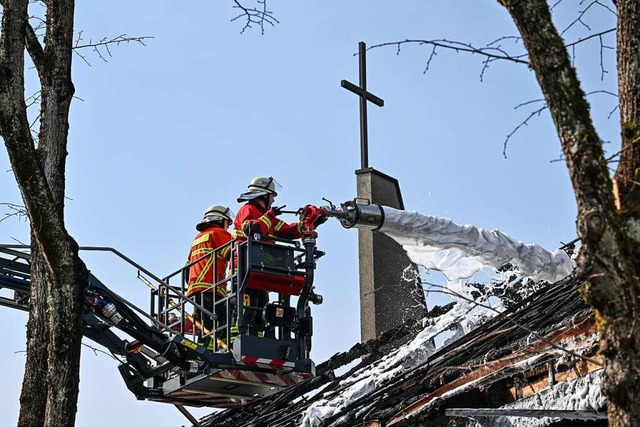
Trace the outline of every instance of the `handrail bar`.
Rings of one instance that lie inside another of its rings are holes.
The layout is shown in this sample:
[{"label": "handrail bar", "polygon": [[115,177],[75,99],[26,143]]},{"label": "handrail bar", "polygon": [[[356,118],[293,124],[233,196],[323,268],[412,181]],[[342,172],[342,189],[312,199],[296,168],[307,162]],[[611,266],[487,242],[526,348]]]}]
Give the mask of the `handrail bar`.
[{"label": "handrail bar", "polygon": [[31,255],[32,254],[14,250],[12,249],[21,249],[32,248],[28,245],[6,244],[0,244],[0,250],[2,252],[29,260],[31,259]]},{"label": "handrail bar", "polygon": [[213,313],[206,309],[189,297],[182,292],[171,285],[163,281],[159,281],[159,287],[155,290],[151,289],[159,294],[160,294],[160,289],[164,287],[165,288],[175,293],[176,298],[180,298],[190,303],[199,309],[204,311],[208,315],[213,316]]},{"label": "handrail bar", "polygon": [[[156,280],[160,280],[158,278],[143,267],[130,259],[120,252],[113,248],[107,247],[102,247],[90,246],[86,247],[80,246],[79,250],[100,251],[108,251],[112,252],[133,266],[144,272]],[[155,319],[147,313],[120,295],[118,295],[119,297],[127,306],[145,317],[161,328],[174,333],[176,333],[163,324]],[[5,249],[7,253],[29,259],[31,258],[31,254],[12,250],[13,249],[30,249],[30,245],[16,245],[0,244],[0,249]]]},{"label": "handrail bar", "polygon": [[131,259],[114,248],[110,247],[98,246],[80,246],[78,249],[88,251],[96,251],[111,252],[115,254],[122,259],[160,283],[162,283],[162,279],[161,279],[142,266]]},{"label": "handrail bar", "polygon": [[[112,247],[94,246],[80,246],[78,249],[88,251],[94,251],[111,252],[153,279],[161,285],[159,286],[169,286],[164,281],[154,274],[119,251]],[[153,321],[153,323],[160,325],[163,329],[171,332],[172,333],[176,333],[165,325],[137,307],[121,297],[129,305],[137,311],[144,314],[145,317]],[[200,308],[208,312],[209,311],[203,308],[198,304],[192,301],[180,291],[174,289],[174,292],[182,298],[188,300]]]},{"label": "handrail bar", "polygon": [[[188,302],[208,316],[216,315],[198,303],[181,291],[182,285],[178,289],[169,283],[169,278],[173,277],[205,258],[213,255],[226,246],[231,246],[230,260],[232,268],[230,275],[216,283],[215,287],[227,282],[232,281],[234,277],[240,278],[237,271],[233,268],[236,262],[234,255],[242,245],[248,245],[248,239],[237,243],[237,239],[233,239],[225,244],[213,249],[211,253],[206,254],[165,277],[165,279],[160,278],[115,248],[103,246],[80,246],[79,250],[88,251],[111,252],[158,283],[156,292],[158,297],[161,298],[161,289],[165,287],[165,292],[172,292],[175,296],[183,301],[163,309],[159,306],[158,315],[165,315],[165,323],[148,314],[124,298],[120,297],[124,303],[163,329],[173,334],[177,333],[166,325],[167,315],[172,309],[178,309],[181,305],[184,312],[184,305]],[[305,249],[301,248],[299,242],[294,240],[279,238],[271,236],[262,236],[255,241],[267,244],[272,244],[276,241],[291,244],[290,249],[304,253]],[[30,249],[29,245],[12,245],[0,244],[0,249]],[[238,283],[237,293],[244,291],[248,277],[244,277],[241,283]],[[19,256],[28,259],[32,258],[30,254],[15,251],[15,256]],[[232,288],[226,298],[235,295]],[[5,251],[13,253],[14,251]]]},{"label": "handrail bar", "polygon": [[[165,276],[165,280],[175,276],[180,273],[181,273],[186,269],[196,264],[212,254],[217,252],[223,248],[227,246],[231,246],[238,240],[234,238],[234,239],[220,246],[213,249],[210,253],[203,255],[197,259],[191,262],[186,264],[179,269]],[[245,242],[241,242],[240,245],[244,243]]]}]

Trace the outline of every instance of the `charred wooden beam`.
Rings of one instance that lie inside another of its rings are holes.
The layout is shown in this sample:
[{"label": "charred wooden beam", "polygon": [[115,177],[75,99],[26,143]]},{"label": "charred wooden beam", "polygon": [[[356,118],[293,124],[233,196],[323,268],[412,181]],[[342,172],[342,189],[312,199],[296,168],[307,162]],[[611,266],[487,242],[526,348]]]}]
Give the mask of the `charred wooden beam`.
[{"label": "charred wooden beam", "polygon": [[570,410],[535,409],[513,408],[449,408],[445,410],[445,416],[456,417],[467,417],[471,418],[480,417],[521,417],[544,418],[543,417],[583,420],[595,420],[608,418],[606,412]]}]

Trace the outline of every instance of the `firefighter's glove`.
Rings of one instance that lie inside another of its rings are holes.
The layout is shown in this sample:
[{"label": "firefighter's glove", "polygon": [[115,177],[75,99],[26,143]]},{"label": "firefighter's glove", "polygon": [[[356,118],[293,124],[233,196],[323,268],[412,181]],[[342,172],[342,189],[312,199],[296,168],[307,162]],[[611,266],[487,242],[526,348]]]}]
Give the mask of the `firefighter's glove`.
[{"label": "firefighter's glove", "polygon": [[285,205],[278,207],[277,206],[271,207],[268,212],[267,210],[267,215],[273,218],[274,218],[282,214],[282,211],[286,205]]},{"label": "firefighter's glove", "polygon": [[314,221],[313,225],[317,228],[320,225],[326,222],[327,218],[325,215],[321,215]]},{"label": "firefighter's glove", "polygon": [[251,223],[248,223],[243,227],[243,231],[246,236],[257,234],[261,234],[260,226],[255,222]]}]

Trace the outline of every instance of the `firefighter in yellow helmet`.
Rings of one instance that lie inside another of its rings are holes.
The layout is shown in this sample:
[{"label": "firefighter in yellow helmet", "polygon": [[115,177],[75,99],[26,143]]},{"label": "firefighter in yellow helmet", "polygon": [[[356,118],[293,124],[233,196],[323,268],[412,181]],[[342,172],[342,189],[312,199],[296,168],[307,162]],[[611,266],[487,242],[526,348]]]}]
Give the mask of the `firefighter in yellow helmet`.
[{"label": "firefighter in yellow helmet", "polygon": [[[198,232],[191,245],[188,259],[189,263],[196,262],[189,267],[188,287],[187,296],[196,298],[196,302],[207,310],[215,313],[218,327],[227,324],[226,303],[217,303],[214,308],[214,286],[217,300],[226,296],[226,272],[232,246],[228,244],[233,238],[227,230],[235,216],[229,207],[219,205],[209,206],[203,218],[196,226]],[[213,319],[196,309],[196,318],[200,319],[203,325],[209,332],[213,331],[214,325]],[[214,249],[223,247],[217,250],[214,255]]]},{"label": "firefighter in yellow helmet", "polygon": [[[279,185],[273,177],[256,177],[251,180],[246,191],[239,196],[237,202],[246,202],[238,211],[233,224],[233,236],[239,243],[245,241],[248,233],[260,233],[267,242],[270,236],[291,239],[300,238],[303,224],[299,222],[287,223],[277,217],[282,213],[281,209],[273,206]],[[264,323],[262,316],[262,310],[269,300],[268,292],[255,289],[246,289],[243,297],[246,305],[253,308],[244,310],[243,316],[250,325],[249,332],[255,335],[262,336]],[[238,326],[234,324],[230,331],[233,336],[239,333]]]}]

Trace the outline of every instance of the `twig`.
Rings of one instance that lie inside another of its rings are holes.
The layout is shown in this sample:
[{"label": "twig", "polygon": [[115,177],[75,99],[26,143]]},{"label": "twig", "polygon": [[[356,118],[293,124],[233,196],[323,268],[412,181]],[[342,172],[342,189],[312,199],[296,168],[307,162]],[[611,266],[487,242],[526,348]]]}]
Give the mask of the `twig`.
[{"label": "twig", "polygon": [[110,50],[110,46],[115,45],[117,46],[123,43],[138,43],[146,47],[146,41],[154,38],[151,36],[135,36],[131,37],[126,34],[121,34],[113,38],[104,37],[95,43],[91,38],[88,43],[82,44],[80,43],[84,40],[82,36],[83,31],[79,31],[76,38],[73,48],[73,50],[87,65],[91,66],[91,65],[84,55],[80,53],[80,50],[90,48],[97,54],[98,58],[108,63],[106,56],[111,57],[113,56]]},{"label": "twig", "polygon": [[0,203],[0,204],[9,208],[14,212],[6,213],[4,217],[0,218],[0,223],[12,217],[16,217],[19,219],[27,218],[27,215],[25,206],[15,204],[11,203]]},{"label": "twig", "polygon": [[435,39],[431,40],[421,39],[407,39],[402,41],[388,42],[376,44],[366,48],[368,50],[390,46],[396,46],[398,55],[400,52],[401,46],[407,44],[429,45],[434,48],[431,53],[430,58],[434,57],[435,48],[442,48],[452,50],[456,52],[463,52],[482,55],[492,60],[505,60],[526,65],[529,61],[523,60],[527,55],[523,54],[519,55],[511,55],[499,46],[492,46],[495,41],[484,47],[477,47],[472,44],[444,39]]},{"label": "twig", "polygon": [[100,353],[104,354],[112,358],[117,361],[122,362],[119,358],[116,357],[112,354],[103,350],[96,348],[85,343],[82,343],[82,345],[92,350],[96,356]]},{"label": "twig", "polygon": [[[609,11],[615,16],[617,16],[617,13],[607,5],[605,5],[599,0],[592,0],[583,10],[579,11],[577,18],[572,21],[564,30],[562,30],[560,34],[562,35],[575,25],[579,23],[583,26],[588,30],[591,31],[591,28],[583,19],[592,6],[599,6]],[[585,3],[583,1],[581,4]]]},{"label": "twig", "polygon": [[251,29],[254,24],[259,26],[263,35],[264,35],[264,29],[265,23],[271,25],[272,27],[279,23],[279,22],[274,16],[272,12],[267,10],[267,0],[256,0],[256,3],[259,5],[260,9],[256,8],[250,8],[246,7],[238,0],[234,0],[235,6],[232,6],[236,9],[240,9],[242,13],[230,20],[233,22],[243,17],[246,18],[245,24],[240,33],[244,33],[247,29]]},{"label": "twig", "polygon": [[532,112],[519,124],[508,134],[504,142],[503,147],[503,155],[506,160],[507,156],[506,152],[508,143],[512,136],[516,133],[524,126],[528,126],[528,121],[536,115],[540,115],[542,111],[546,110],[549,107],[545,104],[544,106]]}]

